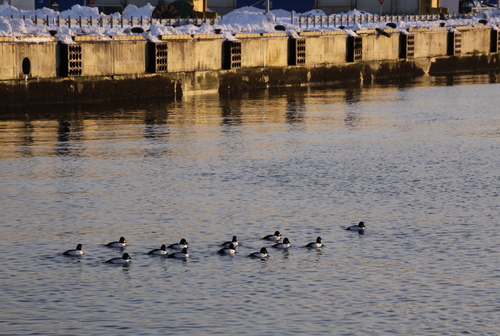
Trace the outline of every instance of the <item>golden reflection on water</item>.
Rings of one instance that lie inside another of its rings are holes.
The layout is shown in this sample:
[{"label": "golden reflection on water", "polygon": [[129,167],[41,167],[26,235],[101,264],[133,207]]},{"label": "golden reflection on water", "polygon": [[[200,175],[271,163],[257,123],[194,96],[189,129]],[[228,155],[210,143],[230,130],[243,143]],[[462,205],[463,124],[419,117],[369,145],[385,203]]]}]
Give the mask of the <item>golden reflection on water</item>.
[{"label": "golden reflection on water", "polygon": [[[377,124],[384,119],[383,114],[359,115],[352,106],[364,103],[357,100],[359,92],[351,90],[330,92],[319,99],[308,91],[290,95],[268,96],[263,99],[247,99],[223,102],[217,96],[189,97],[179,103],[163,106],[156,106],[154,110],[143,108],[130,109],[118,115],[113,111],[109,111],[107,116],[96,118],[86,118],[86,110],[75,118],[63,114],[58,116],[65,119],[50,119],[43,117],[38,120],[0,120],[0,142],[2,146],[0,157],[33,156],[48,156],[61,154],[84,155],[99,155],[93,149],[93,142],[99,140],[113,143],[129,141],[138,137],[157,138],[167,137],[173,143],[180,139],[184,142],[186,137],[198,138],[206,133],[214,134],[213,128],[218,128],[220,132],[225,132],[225,126],[239,126],[233,131],[245,133],[254,131],[252,124],[267,125],[259,130],[266,134],[271,134],[288,132],[292,126],[295,131],[311,132],[320,131],[327,125],[329,130],[333,130],[349,128],[353,129]],[[397,100],[397,90],[393,89],[393,97],[385,89],[384,100]],[[328,109],[325,114],[325,105]],[[65,120],[69,125],[64,125]]]},{"label": "golden reflection on water", "polygon": [[[483,75],[482,76],[422,77],[404,87],[388,86],[371,86],[359,88],[333,89],[318,89],[312,88],[273,90],[245,93],[237,97],[213,95],[187,96],[181,101],[170,103],[161,102],[128,107],[95,107],[75,106],[71,108],[54,106],[18,112],[14,109],[0,120],[0,158],[11,158],[21,156],[80,155],[103,155],[114,156],[128,154],[113,152],[113,144],[143,137],[148,140],[167,138],[172,145],[196,146],[196,141],[203,141],[203,136],[214,136],[216,127],[219,135],[224,134],[229,126],[239,126],[231,128],[231,133],[245,135],[256,130],[251,126],[259,124],[259,132],[267,135],[289,132],[353,131],[368,128],[389,129],[395,126],[394,114],[385,112],[384,105],[405,100],[403,92],[406,87],[447,86],[498,82],[498,75]],[[95,150],[94,141],[109,141],[109,151],[104,152]],[[369,114],[360,112],[368,105],[376,105]],[[457,97],[456,104],[467,103],[464,97]],[[178,148],[181,156],[186,148]],[[169,154],[176,155],[175,151],[168,150]],[[186,137],[194,142],[186,142]],[[65,127],[64,120],[70,124]],[[498,130],[492,129],[494,135]]]}]

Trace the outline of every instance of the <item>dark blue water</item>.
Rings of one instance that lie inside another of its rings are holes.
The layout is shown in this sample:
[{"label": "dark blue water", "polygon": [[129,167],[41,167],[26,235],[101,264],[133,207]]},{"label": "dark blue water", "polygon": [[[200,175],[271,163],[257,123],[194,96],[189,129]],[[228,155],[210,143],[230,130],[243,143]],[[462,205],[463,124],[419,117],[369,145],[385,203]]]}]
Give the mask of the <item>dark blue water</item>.
[{"label": "dark blue water", "polygon": [[[103,106],[58,107],[3,111],[0,120],[0,303],[0,333],[29,335],[155,335],[162,334],[319,335],[414,335],[499,334],[500,290],[498,223],[500,208],[500,115],[497,84],[481,77],[461,77],[451,82],[439,79],[402,88],[373,86],[354,89],[303,89],[257,92],[234,97],[192,96],[177,102]],[[162,244],[178,242],[182,238],[188,239],[190,258],[186,261],[144,254]],[[132,262],[125,266],[102,263],[123,251],[104,247],[104,243],[126,236]],[[277,230],[291,240],[292,248],[281,252],[260,238]],[[234,256],[218,256],[219,244],[237,234],[240,243]],[[66,257],[60,253],[75,246],[82,242],[85,254],[82,258]],[[368,227],[363,235],[342,229],[363,220]],[[246,256],[266,246],[272,256],[264,261]],[[324,248],[309,250],[302,246],[322,236]],[[68,120],[67,127],[57,120]]]}]

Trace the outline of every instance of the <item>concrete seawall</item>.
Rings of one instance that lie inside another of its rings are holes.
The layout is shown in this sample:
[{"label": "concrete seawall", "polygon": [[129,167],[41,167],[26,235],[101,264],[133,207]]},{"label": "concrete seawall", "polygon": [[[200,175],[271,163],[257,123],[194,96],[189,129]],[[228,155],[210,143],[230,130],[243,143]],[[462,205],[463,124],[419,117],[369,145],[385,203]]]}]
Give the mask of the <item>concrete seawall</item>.
[{"label": "concrete seawall", "polygon": [[161,37],[161,42],[154,43],[146,41],[140,36],[117,36],[103,40],[98,37],[75,37],[76,44],[67,45],[58,43],[49,38],[21,40],[7,37],[0,37],[0,106],[46,103],[65,103],[159,96],[171,97],[210,91],[228,91],[281,86],[314,85],[341,85],[384,80],[406,80],[422,75],[446,75],[470,73],[500,72],[500,40],[498,31],[488,26],[458,27],[451,32],[446,28],[428,28],[411,29],[404,34],[394,30],[358,30],[356,36],[351,36],[342,31],[316,32],[303,32],[295,39],[282,32],[258,34],[236,34],[233,41],[222,39],[220,35],[170,35]]}]

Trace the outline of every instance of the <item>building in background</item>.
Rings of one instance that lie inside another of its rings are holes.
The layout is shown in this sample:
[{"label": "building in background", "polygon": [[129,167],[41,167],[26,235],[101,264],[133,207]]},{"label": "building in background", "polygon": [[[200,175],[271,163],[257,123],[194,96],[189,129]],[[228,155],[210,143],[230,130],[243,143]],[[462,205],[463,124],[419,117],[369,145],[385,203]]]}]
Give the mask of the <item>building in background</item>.
[{"label": "building in background", "polygon": [[36,0],[0,0],[0,3],[7,3],[12,6],[22,10],[34,10],[35,8],[35,1],[38,1]]},{"label": "building in background", "polygon": [[[271,0],[270,5],[270,9],[284,9],[289,11],[293,10],[298,13],[303,13],[315,9],[320,9],[328,15],[336,13],[341,13],[355,9],[376,14],[403,14],[448,13],[458,13],[459,3],[460,0]],[[208,7],[212,10],[217,12],[223,15],[235,9],[251,5],[262,9],[266,9],[266,0],[208,0]]]},{"label": "building in background", "polygon": [[[100,12],[107,14],[118,12],[122,12],[125,7],[129,5],[134,5],[140,8],[150,3],[154,7],[161,3],[165,2],[169,3],[175,0],[0,0],[0,3],[7,3],[12,6],[22,10],[32,10],[44,8],[44,7],[60,11],[71,9],[75,5],[94,7],[98,8]],[[205,12],[208,6],[208,0],[184,0],[194,4],[194,10],[201,12]]]},{"label": "building in background", "polygon": [[[316,5],[317,0],[271,0],[270,5],[270,9],[281,9],[289,11],[295,10],[293,11],[300,13],[306,12],[312,10]],[[266,0],[237,0],[234,1],[238,8],[248,6],[252,6],[263,9],[266,9]],[[209,0],[209,6],[211,6],[211,3],[215,1]]]},{"label": "building in background", "polygon": [[[465,0],[271,0],[270,9],[281,9],[303,13],[315,9],[320,9],[328,15],[335,13],[340,13],[355,9],[376,14],[386,14],[453,13],[459,13],[459,3]],[[140,7],[150,4],[154,7],[163,2],[173,2],[168,0],[2,0],[17,8],[28,10],[46,7],[61,11],[69,9],[74,5],[89,6],[96,6],[101,11],[107,14],[122,11],[126,6],[131,4]],[[249,6],[266,9],[266,0],[187,0],[193,4],[196,11],[205,12],[207,8],[221,15],[226,14],[234,9]]]}]

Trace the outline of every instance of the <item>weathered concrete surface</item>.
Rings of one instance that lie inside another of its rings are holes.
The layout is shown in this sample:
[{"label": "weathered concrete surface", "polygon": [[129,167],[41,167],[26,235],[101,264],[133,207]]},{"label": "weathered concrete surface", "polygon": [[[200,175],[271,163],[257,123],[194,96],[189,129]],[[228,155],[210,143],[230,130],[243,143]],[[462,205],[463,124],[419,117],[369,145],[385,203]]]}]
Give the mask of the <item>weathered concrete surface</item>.
[{"label": "weathered concrete surface", "polygon": [[474,55],[456,57],[455,56],[444,58],[438,58],[432,61],[429,71],[429,75],[435,76],[440,75],[473,74],[489,73],[489,71],[500,72],[500,54],[498,54],[472,56]]},{"label": "weathered concrete surface", "polygon": [[20,78],[22,78],[26,75],[23,71],[23,62],[29,59],[30,69],[27,79],[34,78],[49,78],[57,76],[57,66],[56,62],[57,58],[57,49],[58,43],[54,42],[47,42],[41,43],[29,42],[27,43],[19,43],[17,47],[17,70]]},{"label": "weathered concrete surface", "polygon": [[288,37],[270,37],[266,38],[258,37],[244,37],[245,34],[239,34],[242,35],[238,40],[241,44],[241,67],[246,68],[263,67],[288,66]]},{"label": "weathered concrete surface", "polygon": [[0,80],[4,80],[20,78],[18,76],[17,58],[16,47],[16,43],[2,42],[4,43],[0,43]]},{"label": "weathered concrete surface", "polygon": [[[198,35],[166,35],[163,43],[166,47],[162,61],[165,66],[157,72],[184,73],[222,70],[224,65],[228,69],[270,67],[305,66],[342,67],[348,58],[354,63],[398,61],[407,58],[415,59],[420,64],[428,63],[428,59],[450,56],[489,55],[498,53],[492,46],[493,37],[499,33],[486,26],[477,27],[457,27],[456,32],[452,34],[446,27],[409,29],[412,39],[399,38],[403,35],[395,30],[358,30],[356,42],[343,31],[318,32],[300,32],[300,38],[290,38],[284,33],[246,34],[239,39],[241,51],[236,58],[240,57],[242,61],[231,63],[228,68],[224,58],[227,51],[225,40],[216,34]],[[88,37],[75,37],[76,45],[59,45],[54,42],[10,41],[4,37],[0,40],[0,80],[35,79],[55,79],[66,76],[70,78],[79,76],[102,77],[122,75],[147,76],[149,71],[154,72],[148,65],[153,65],[148,41],[125,36],[121,39],[95,41]],[[194,88],[205,86],[204,80],[198,83],[191,84],[183,83]],[[430,66],[422,68],[427,74],[430,70]],[[351,60],[354,53],[356,57]],[[270,81],[263,79],[264,83]]]},{"label": "weathered concrete surface", "polygon": [[347,35],[346,33],[331,35],[306,37],[306,48],[305,65],[309,66],[313,66],[325,64],[337,64],[346,62],[347,46]]},{"label": "weathered concrete surface", "polygon": [[82,48],[82,76],[101,76],[124,75],[144,74],[146,71],[146,47],[147,41],[83,41],[78,43]]},{"label": "weathered concrete surface", "polygon": [[186,72],[197,71],[220,70],[222,67],[222,46],[224,39],[202,39],[196,40],[190,39],[188,40],[167,40],[168,55],[167,66],[168,72]]},{"label": "weathered concrete surface", "polygon": [[265,54],[263,55],[264,61],[264,66],[269,67],[279,67],[288,65],[288,38],[273,37],[263,38],[263,42],[265,47]]},{"label": "weathered concrete surface", "polygon": [[201,92],[218,92],[219,88],[219,71],[199,71],[197,72],[190,72],[178,73],[171,76],[171,78],[175,78],[176,82],[179,83],[179,88],[183,94],[195,94]]},{"label": "weathered concrete surface", "polygon": [[461,55],[474,54],[488,54],[490,50],[490,46],[492,31],[491,27],[485,26],[483,27],[458,27],[456,30],[462,34],[461,39]]},{"label": "weathered concrete surface", "polygon": [[53,78],[57,76],[57,47],[58,43],[54,42],[45,42],[41,43],[33,42],[0,42],[0,80],[23,79],[26,77],[29,79],[44,78]]},{"label": "weathered concrete surface", "polygon": [[500,54],[474,56],[431,58],[424,62],[411,59],[405,60],[344,63],[338,65],[269,67],[208,71],[169,73],[158,75],[114,76],[30,81],[21,80],[0,82],[0,106],[26,105],[64,103],[75,103],[130,99],[150,97],[163,97],[168,100],[183,95],[211,92],[243,92],[254,89],[278,87],[324,85],[340,87],[345,86],[353,87],[368,83],[379,83],[383,82],[404,83],[425,74],[427,70],[430,75],[459,74],[463,73],[478,74],[493,72],[500,73]]},{"label": "weathered concrete surface", "polygon": [[148,77],[129,77],[123,78],[113,77],[101,78],[85,77],[81,78],[61,80],[37,81],[30,81],[26,82],[22,81],[0,82],[0,106],[12,106],[46,104],[67,104],[89,102],[120,100],[149,97],[164,97],[167,99],[172,99],[177,95],[182,95],[181,81],[176,78],[172,78],[168,76],[150,76]]},{"label": "weathered concrete surface", "polygon": [[362,60],[365,61],[396,60],[399,58],[399,49],[400,39],[399,34],[395,30],[391,30],[386,32],[389,36],[383,35],[374,31],[365,34],[365,33],[359,34],[362,38],[363,43],[362,54]]},{"label": "weathered concrete surface", "polygon": [[293,67],[277,68],[241,69],[221,72],[220,77],[220,91],[243,91],[256,88],[261,88],[285,86],[296,86],[319,85],[358,84],[365,82],[371,82],[377,79],[394,80],[399,81],[416,77],[424,74],[423,70],[418,67],[414,61],[400,60],[402,61],[372,62],[344,63],[340,65],[330,65],[311,67]]},{"label": "weathered concrete surface", "polygon": [[425,28],[420,29],[410,29],[409,32],[414,35],[414,58],[422,58],[435,57],[446,56],[448,53],[448,31],[445,29],[439,29],[429,30]]}]

